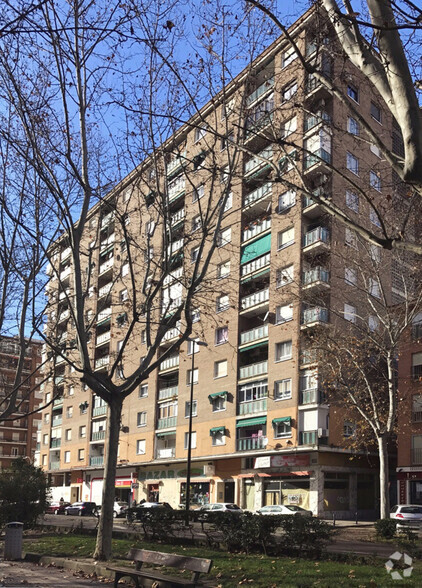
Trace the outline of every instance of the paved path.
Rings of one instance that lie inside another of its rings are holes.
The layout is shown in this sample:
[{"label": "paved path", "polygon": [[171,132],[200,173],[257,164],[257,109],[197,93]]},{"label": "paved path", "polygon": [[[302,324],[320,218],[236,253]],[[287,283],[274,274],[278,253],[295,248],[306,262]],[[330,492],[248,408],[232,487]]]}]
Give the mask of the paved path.
[{"label": "paved path", "polygon": [[85,578],[78,573],[67,569],[61,569],[50,566],[41,566],[28,562],[0,561],[0,587],[17,588],[22,588],[22,586],[42,588],[74,588],[103,587],[109,585],[110,580],[106,580],[100,581],[96,579]]}]

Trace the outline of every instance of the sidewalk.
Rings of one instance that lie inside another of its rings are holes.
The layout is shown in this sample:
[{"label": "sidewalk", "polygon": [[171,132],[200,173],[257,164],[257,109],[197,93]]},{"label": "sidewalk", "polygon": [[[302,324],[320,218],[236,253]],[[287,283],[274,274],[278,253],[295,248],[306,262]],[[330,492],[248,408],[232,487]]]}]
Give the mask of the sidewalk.
[{"label": "sidewalk", "polygon": [[[91,578],[86,578],[77,571],[55,567],[51,565],[38,565],[34,563],[25,561],[6,561],[2,560],[0,563],[0,587],[17,588],[24,586],[42,588],[72,588],[103,587],[109,585],[110,580]],[[93,567],[91,563],[91,571]]]}]

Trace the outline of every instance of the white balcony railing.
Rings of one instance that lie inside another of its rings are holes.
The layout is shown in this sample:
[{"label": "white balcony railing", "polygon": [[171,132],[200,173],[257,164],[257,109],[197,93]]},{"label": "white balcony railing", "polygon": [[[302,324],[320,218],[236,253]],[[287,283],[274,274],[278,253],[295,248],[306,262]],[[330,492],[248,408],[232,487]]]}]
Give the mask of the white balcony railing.
[{"label": "white balcony railing", "polygon": [[252,294],[241,299],[241,310],[245,310],[257,305],[265,302],[269,300],[269,288],[264,289]]},{"label": "white balcony railing", "polygon": [[101,241],[100,246],[100,252],[108,246],[114,243],[115,241],[115,233],[112,233],[105,239]]},{"label": "white balcony railing", "polygon": [[243,204],[244,207],[248,206],[257,202],[264,199],[272,194],[272,184],[268,183],[263,184],[263,185],[249,193],[244,197]]},{"label": "white balcony railing", "polygon": [[168,189],[168,200],[171,201],[174,199],[185,190],[186,181],[184,176],[180,176],[169,182]]},{"label": "white balcony railing", "polygon": [[262,84],[253,92],[249,94],[246,100],[246,104],[248,108],[255,102],[264,94],[273,88],[274,84],[274,78],[271,78],[267,80]]},{"label": "white balcony railing", "polygon": [[72,269],[71,271],[71,266],[69,266],[64,269],[64,270],[60,272],[60,280],[64,280],[69,276],[70,276]]},{"label": "white balcony railing", "polygon": [[99,266],[99,273],[100,275],[107,271],[113,266],[114,262],[114,257],[112,257],[106,261]]},{"label": "white balcony railing", "polygon": [[160,389],[159,388],[158,395],[158,400],[165,400],[169,398],[172,398],[178,395],[178,386],[170,386],[172,387],[168,387]]},{"label": "white balcony railing", "polygon": [[175,213],[171,215],[170,222],[171,226],[174,226],[185,218],[185,210],[186,209],[182,208]]},{"label": "white balcony railing", "polygon": [[268,371],[268,361],[264,361],[262,362],[256,363],[241,367],[239,371],[239,379],[241,379],[258,376],[259,375],[266,374]]},{"label": "white balcony railing", "polygon": [[111,307],[108,307],[99,312],[97,318],[97,322],[100,322],[110,317],[111,317],[112,312]]},{"label": "white balcony railing", "polygon": [[63,300],[70,296],[70,289],[68,289],[61,292],[60,292],[59,296],[59,300]]},{"label": "white balcony railing", "polygon": [[271,228],[271,218],[263,220],[252,226],[248,226],[243,232],[242,237],[242,242],[246,241],[255,237]]},{"label": "white balcony railing", "polygon": [[168,175],[172,174],[175,170],[182,166],[187,164],[186,155],[186,151],[184,151],[179,155],[175,156],[168,162],[167,167],[167,175]]},{"label": "white balcony railing", "polygon": [[171,356],[166,359],[160,363],[160,371],[163,371],[169,369],[174,368],[179,366],[179,355],[174,355],[176,356]]},{"label": "white balcony railing", "polygon": [[264,324],[264,325],[257,327],[247,331],[242,332],[240,336],[240,345],[253,342],[260,339],[268,337],[268,324]]},{"label": "white balcony railing", "polygon": [[167,285],[181,278],[183,274],[183,267],[179,267],[170,273],[165,277],[163,281],[163,285]]},{"label": "white balcony railing", "polygon": [[173,255],[175,252],[182,248],[184,244],[184,240],[183,239],[179,239],[173,242],[167,247],[167,251],[168,255],[169,256]]},{"label": "white balcony railing", "polygon": [[106,356],[104,356],[95,360],[95,369],[97,369],[107,365],[110,363],[110,356],[108,355]]},{"label": "white balcony railing", "polygon": [[59,314],[58,318],[58,322],[61,322],[68,319],[70,316],[70,310],[68,309]]},{"label": "white balcony railing", "polygon": [[62,251],[61,256],[61,261],[63,261],[68,258],[71,254],[72,250],[70,246],[69,246]]},{"label": "white balcony railing", "polygon": [[110,341],[111,337],[111,332],[109,331],[106,332],[101,334],[97,336],[96,341],[96,345],[100,345],[106,342]]},{"label": "white balcony railing", "polygon": [[244,171],[245,175],[249,175],[255,173],[260,170],[260,169],[269,165],[269,160],[272,160],[273,154],[273,150],[272,145],[264,149],[255,156],[250,159],[245,163],[245,167]]},{"label": "white balcony railing", "polygon": [[163,301],[162,304],[162,314],[167,314],[172,312],[176,310],[181,305],[183,301],[183,297],[180,296],[171,300],[171,302],[168,300]]},{"label": "white balcony railing", "polygon": [[176,456],[176,451],[175,447],[167,447],[169,448],[158,449],[157,447],[156,454],[156,459],[173,458]]},{"label": "white balcony railing", "polygon": [[176,427],[177,421],[177,416],[170,416],[172,417],[159,418],[157,422],[157,429],[163,429],[167,428]]},{"label": "white balcony railing", "polygon": [[101,219],[101,228],[103,228],[109,225],[114,219],[114,212],[110,212]]},{"label": "white balcony railing", "polygon": [[113,284],[111,282],[101,287],[98,292],[98,297],[100,298],[104,296],[106,296],[111,292]]},{"label": "white balcony railing", "polygon": [[162,339],[163,342],[166,341],[170,340],[179,336],[180,334],[180,328],[181,324],[179,320],[176,326],[166,332]]},{"label": "white balcony railing", "polygon": [[241,275],[242,277],[248,274],[252,273],[261,269],[269,265],[270,263],[270,252],[248,263],[241,266]]}]

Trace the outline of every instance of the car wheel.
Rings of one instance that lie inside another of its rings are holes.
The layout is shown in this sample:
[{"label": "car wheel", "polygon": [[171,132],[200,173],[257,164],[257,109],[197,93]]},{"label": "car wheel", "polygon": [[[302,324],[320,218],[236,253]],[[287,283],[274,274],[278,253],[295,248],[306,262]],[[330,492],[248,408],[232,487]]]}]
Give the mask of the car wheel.
[{"label": "car wheel", "polygon": [[83,511],[81,510],[78,511],[78,516],[81,516],[79,517],[83,516]]},{"label": "car wheel", "polygon": [[59,509],[56,509],[54,512],[55,515],[59,515],[60,513],[59,514]]}]

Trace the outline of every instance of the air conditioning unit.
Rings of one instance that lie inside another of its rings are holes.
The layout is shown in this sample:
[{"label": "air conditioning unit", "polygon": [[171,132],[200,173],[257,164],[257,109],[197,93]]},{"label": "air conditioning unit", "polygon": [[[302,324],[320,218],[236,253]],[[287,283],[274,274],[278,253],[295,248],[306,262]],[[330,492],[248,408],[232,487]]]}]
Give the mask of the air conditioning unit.
[{"label": "air conditioning unit", "polygon": [[318,431],[318,438],[327,437],[329,436],[329,430],[327,429],[319,428]]}]

